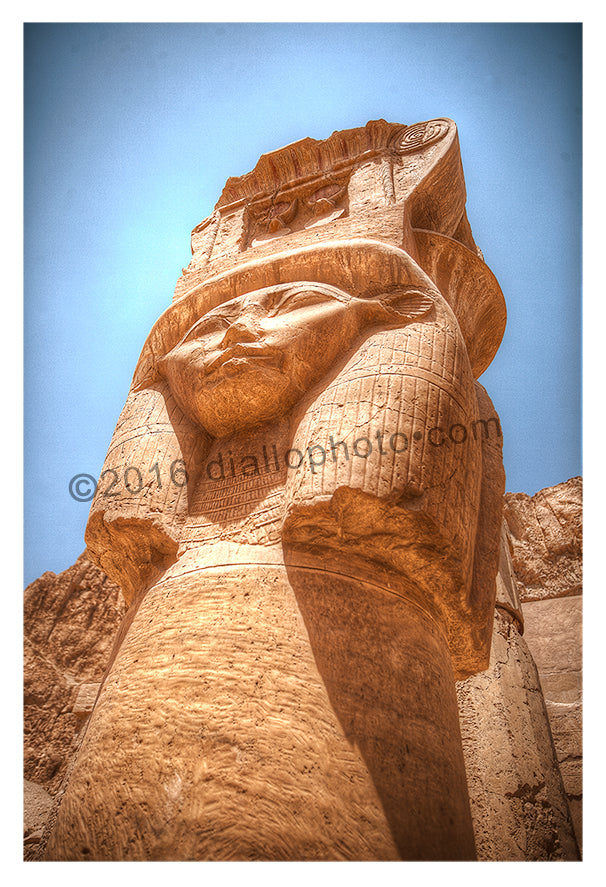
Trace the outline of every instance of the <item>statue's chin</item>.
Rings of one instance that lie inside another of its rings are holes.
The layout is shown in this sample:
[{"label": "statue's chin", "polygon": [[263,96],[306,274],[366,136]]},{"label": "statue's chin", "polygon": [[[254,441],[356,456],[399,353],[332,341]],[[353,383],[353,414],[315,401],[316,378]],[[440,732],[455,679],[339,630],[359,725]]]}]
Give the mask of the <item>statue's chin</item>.
[{"label": "statue's chin", "polygon": [[272,422],[288,414],[304,393],[305,385],[295,379],[281,367],[270,366],[260,361],[243,361],[234,361],[212,374],[203,374],[193,364],[175,363],[168,367],[167,377],[173,395],[188,418],[205,431],[215,438],[244,432]]},{"label": "statue's chin", "polygon": [[201,391],[196,397],[180,403],[188,418],[214,438],[219,438],[248,431],[273,422],[286,415],[298,400],[296,396],[285,397],[286,392],[279,392],[274,385],[273,390],[257,389],[253,393],[244,390],[216,391],[211,394]]},{"label": "statue's chin", "polygon": [[222,438],[241,433],[245,433],[259,427],[270,423],[274,420],[279,418],[278,413],[274,414],[254,416],[241,416],[230,417],[227,421],[218,417],[209,417],[205,412],[202,415],[190,416],[195,423],[214,438]]}]

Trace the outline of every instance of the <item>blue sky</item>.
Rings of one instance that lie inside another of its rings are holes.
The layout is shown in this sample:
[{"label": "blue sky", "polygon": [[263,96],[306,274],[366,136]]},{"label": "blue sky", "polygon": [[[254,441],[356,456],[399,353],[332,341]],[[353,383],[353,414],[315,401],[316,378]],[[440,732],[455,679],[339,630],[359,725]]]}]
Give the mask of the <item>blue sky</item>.
[{"label": "blue sky", "polygon": [[508,326],[499,354],[481,378],[501,416],[508,490],[532,493],[581,473],[581,25],[567,24],[347,24],[206,24],[38,24],[26,26],[25,45],[24,529],[25,583],[47,570],[60,572],[83,551],[88,504],[76,502],[68,493],[69,479],[82,472],[98,476],[144,340],[154,321],[171,302],[175,281],[190,258],[190,230],[211,212],[227,178],[249,172],[261,154],[307,136],[317,138],[379,118],[407,124],[447,115],[458,124],[468,195],[467,210],[474,236],[503,290],[508,308]]}]

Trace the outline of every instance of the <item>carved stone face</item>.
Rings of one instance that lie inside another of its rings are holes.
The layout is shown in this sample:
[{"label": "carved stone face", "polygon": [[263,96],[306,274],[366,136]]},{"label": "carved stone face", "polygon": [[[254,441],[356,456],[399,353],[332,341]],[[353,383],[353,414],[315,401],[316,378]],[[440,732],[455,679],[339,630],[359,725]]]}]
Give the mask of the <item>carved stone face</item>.
[{"label": "carved stone face", "polygon": [[[335,287],[318,283],[298,282],[269,287],[249,293],[222,304],[199,319],[179,343],[157,365],[168,381],[173,395],[188,417],[216,438],[274,420],[288,413],[304,394],[325,375],[340,355],[352,347],[365,328],[382,323],[392,325],[403,324],[405,315],[393,299],[387,304],[385,295],[371,299],[356,298]],[[427,300],[422,314],[431,306],[431,300]]]}]

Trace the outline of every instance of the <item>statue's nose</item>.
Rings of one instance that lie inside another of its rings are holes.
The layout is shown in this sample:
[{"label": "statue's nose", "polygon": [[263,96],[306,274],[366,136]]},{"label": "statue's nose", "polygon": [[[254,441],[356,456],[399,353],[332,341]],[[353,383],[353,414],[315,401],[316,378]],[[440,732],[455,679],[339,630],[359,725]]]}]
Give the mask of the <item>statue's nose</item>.
[{"label": "statue's nose", "polygon": [[228,347],[235,344],[259,341],[260,335],[256,332],[252,323],[241,319],[231,324],[227,330],[222,340],[221,347]]}]

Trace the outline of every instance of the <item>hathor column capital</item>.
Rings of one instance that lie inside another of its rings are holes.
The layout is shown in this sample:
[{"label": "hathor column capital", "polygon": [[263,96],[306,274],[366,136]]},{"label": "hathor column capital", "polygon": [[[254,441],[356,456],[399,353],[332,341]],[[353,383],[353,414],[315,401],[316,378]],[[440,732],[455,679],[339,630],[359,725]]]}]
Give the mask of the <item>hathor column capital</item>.
[{"label": "hathor column capital", "polygon": [[[465,190],[456,125],[442,118],[408,126],[378,121],[319,140],[306,139],[262,156],[252,173],[228,181],[213,213],[192,232],[192,260],[175,287],[174,300],[154,326],[145,343],[104,466],[104,476],[119,478],[110,495],[100,483],[87,525],[86,544],[101,567],[121,585],[131,605],[60,812],[50,851],[52,858],[141,859],[472,859],[474,847],[453,681],[487,668],[492,628],[504,482],[499,419],[477,378],[491,362],[503,334],[506,316],[502,292],[473,240],[465,209]],[[148,473],[136,494],[124,475],[128,465]],[[150,815],[144,824],[136,810],[143,797]]]}]

